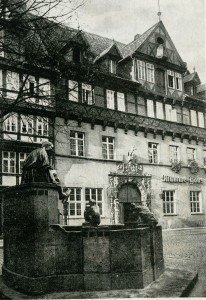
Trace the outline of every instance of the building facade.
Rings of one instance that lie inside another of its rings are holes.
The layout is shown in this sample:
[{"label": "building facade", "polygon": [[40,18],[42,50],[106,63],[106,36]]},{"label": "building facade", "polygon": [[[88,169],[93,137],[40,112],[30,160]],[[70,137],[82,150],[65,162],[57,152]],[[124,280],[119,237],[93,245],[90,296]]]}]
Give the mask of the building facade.
[{"label": "building facade", "polygon": [[[206,175],[206,126],[205,95],[202,91],[201,82],[196,72],[190,74],[175,47],[161,20],[141,35],[136,35],[133,41],[127,45],[89,33],[57,25],[51,28],[41,25],[48,20],[35,24],[41,32],[41,56],[34,67],[28,57],[29,49],[22,51],[21,60],[24,64],[15,65],[10,63],[7,51],[1,51],[1,73],[2,109],[6,101],[10,101],[16,97],[28,97],[2,118],[1,127],[1,154],[0,181],[1,187],[19,184],[23,160],[30,151],[38,146],[41,141],[48,139],[55,143],[55,166],[61,180],[71,191],[69,205],[68,225],[82,224],[86,203],[92,198],[99,205],[103,224],[113,224],[124,223],[127,218],[131,203],[148,205],[163,228],[170,228],[194,226],[205,226],[206,218]],[[63,213],[63,206],[59,203],[60,212]],[[5,28],[1,37],[6,38]]]}]

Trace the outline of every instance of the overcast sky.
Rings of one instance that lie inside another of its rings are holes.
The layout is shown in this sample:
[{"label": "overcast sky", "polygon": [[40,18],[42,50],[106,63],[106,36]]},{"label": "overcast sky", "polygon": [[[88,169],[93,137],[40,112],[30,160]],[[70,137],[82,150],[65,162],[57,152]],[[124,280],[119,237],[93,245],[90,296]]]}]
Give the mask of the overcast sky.
[{"label": "overcast sky", "polygon": [[[158,0],[85,0],[85,4],[75,12],[68,25],[75,27],[79,25],[82,30],[97,34],[103,36],[111,38],[124,43],[128,43],[132,41],[136,33],[142,34],[159,20],[157,15],[158,9]],[[194,65],[200,77],[202,83],[206,82],[206,16],[206,0],[159,0],[162,14],[161,18],[182,59],[186,62],[190,72],[193,72]]]}]

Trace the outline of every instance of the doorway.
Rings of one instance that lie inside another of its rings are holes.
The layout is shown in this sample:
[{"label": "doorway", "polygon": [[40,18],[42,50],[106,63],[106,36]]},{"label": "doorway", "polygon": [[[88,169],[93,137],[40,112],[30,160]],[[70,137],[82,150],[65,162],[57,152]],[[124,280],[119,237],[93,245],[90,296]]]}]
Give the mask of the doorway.
[{"label": "doorway", "polygon": [[141,194],[139,190],[135,185],[130,183],[125,183],[121,188],[118,195],[119,205],[119,219],[120,223],[124,223],[127,222],[129,217],[131,205],[133,203],[141,204]]}]

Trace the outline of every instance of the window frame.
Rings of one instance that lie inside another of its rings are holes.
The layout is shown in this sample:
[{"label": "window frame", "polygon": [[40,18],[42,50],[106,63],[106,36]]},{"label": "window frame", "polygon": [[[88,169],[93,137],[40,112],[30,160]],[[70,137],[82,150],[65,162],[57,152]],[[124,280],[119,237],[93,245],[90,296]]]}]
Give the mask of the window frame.
[{"label": "window frame", "polygon": [[[100,211],[101,218],[103,215],[104,217],[104,197],[103,188],[97,188],[85,187],[85,208],[87,203],[88,204],[90,199],[96,200],[95,201],[97,206],[98,204]],[[101,191],[101,200],[99,200],[99,195],[98,191]],[[95,190],[95,195],[94,197],[93,190]],[[89,193],[88,195],[87,191],[88,189]],[[90,195],[89,196],[89,197],[86,196]]]},{"label": "window frame", "polygon": [[93,98],[94,100],[94,98],[92,86],[88,84],[82,83],[82,103],[88,103],[86,104],[90,105],[94,104]]},{"label": "window frame", "polygon": [[[72,130],[70,130],[70,137],[69,138],[70,144],[70,155],[74,156],[75,157],[85,157],[85,133],[83,132]],[[73,145],[72,146],[72,141],[74,141],[74,145],[75,149],[72,149]],[[82,134],[83,137],[82,138],[78,137],[78,134]],[[82,150],[79,149],[80,145],[81,146],[80,142],[82,142]],[[74,132],[74,137],[71,136]],[[82,155],[79,154],[82,152]],[[73,151],[74,153],[71,152]]]},{"label": "window frame", "polygon": [[[115,138],[111,136],[102,136],[102,158],[106,160],[115,160]],[[112,149],[112,153],[110,156],[110,152]],[[106,138],[106,141],[103,141],[104,138]],[[109,139],[112,139],[112,142],[109,141]],[[112,147],[110,150],[110,146],[112,145]],[[104,146],[106,146],[106,149],[104,149]],[[104,151],[105,150],[107,151]]]},{"label": "window frame", "polygon": [[[13,133],[17,133],[18,131],[18,116],[15,112],[14,114],[10,114],[5,116],[5,118],[3,122],[3,131]],[[13,131],[13,127],[15,127],[15,128]],[[15,121],[14,123],[12,122]]]},{"label": "window frame", "polygon": [[[16,152],[12,151],[2,151],[2,173],[7,174],[16,174],[17,165],[16,164],[16,156],[17,158]],[[8,171],[5,171],[5,161],[7,161],[7,165]],[[8,157],[4,157],[5,152],[6,153],[8,153]],[[11,161],[15,161],[14,162],[13,166],[11,166]],[[11,158],[11,154],[14,154],[14,157]],[[14,168],[12,172],[11,169],[11,168]]]},{"label": "window frame", "polygon": [[[71,191],[70,195],[70,199],[68,207],[68,217],[71,218],[76,218],[74,219],[83,218],[84,216],[84,212],[85,208],[84,201],[83,192],[83,188],[81,187],[69,187],[69,188]],[[78,204],[80,204],[80,209],[81,213],[79,214],[77,214],[78,209],[79,211]],[[77,200],[77,195],[79,195],[80,196],[80,200]],[[72,204],[74,204],[74,209],[71,209]],[[80,190],[80,192],[81,193],[77,194],[77,190]],[[74,212],[74,214],[71,214],[71,210],[75,211]],[[72,194],[72,189],[75,192],[73,193]],[[72,199],[73,197],[74,195],[74,200]]]},{"label": "window frame", "polygon": [[[191,147],[187,147],[186,151],[187,155],[187,159],[188,161],[193,160],[191,161],[196,160],[196,148]],[[194,158],[189,158],[189,151],[188,153],[189,148],[191,150],[193,150],[193,154],[192,157]]]},{"label": "window frame", "polygon": [[154,65],[149,63],[146,63],[146,73],[147,81],[151,83],[155,83],[155,75],[154,70],[155,72],[154,67]]},{"label": "window frame", "polygon": [[[152,142],[148,142],[148,159],[150,164],[158,164],[159,162],[159,144],[157,143]],[[154,147],[152,146],[156,146],[156,148],[152,148]],[[151,145],[152,147],[150,147]]]},{"label": "window frame", "polygon": [[[163,212],[164,216],[176,215],[177,213],[176,201],[175,194],[175,190],[163,190],[162,195]],[[167,207],[166,205],[167,203]],[[166,200],[167,199],[169,200]]]},{"label": "window frame", "polygon": [[182,86],[183,88],[182,83],[182,75],[179,73],[175,72],[175,86],[176,90],[181,91],[182,91]]},{"label": "window frame", "polygon": [[109,109],[113,109],[114,111],[115,107],[115,91],[107,89],[106,92],[106,98],[107,108]]},{"label": "window frame", "polygon": [[137,69],[138,79],[145,80],[146,80],[146,66],[144,61],[138,60],[137,61]]},{"label": "window frame", "polygon": [[125,95],[125,94],[121,92],[117,92],[117,110],[124,112],[126,111]]},{"label": "window frame", "polygon": [[113,74],[117,74],[117,61],[113,59],[109,59],[109,73]]},{"label": "window frame", "polygon": [[[170,163],[177,162],[181,161],[180,160],[180,147],[175,145],[169,145],[169,159]],[[171,149],[175,149],[174,153],[173,151],[172,153]],[[175,159],[173,156],[172,158],[173,154],[175,154]]]},{"label": "window frame", "polygon": [[[40,116],[37,116],[36,125],[36,135],[43,137],[48,137],[49,135],[49,118]],[[39,128],[37,127],[42,126]],[[38,132],[41,131],[40,133]],[[46,131],[46,135],[45,133]]]},{"label": "window frame", "polygon": [[[202,195],[201,191],[190,191],[190,212],[192,215],[197,214],[201,214],[202,212]],[[198,210],[199,208],[199,212]]]},{"label": "window frame", "polygon": [[[175,89],[175,75],[174,71],[168,70],[167,71],[168,84],[168,88]],[[172,87],[170,84],[170,77],[172,81]]]}]

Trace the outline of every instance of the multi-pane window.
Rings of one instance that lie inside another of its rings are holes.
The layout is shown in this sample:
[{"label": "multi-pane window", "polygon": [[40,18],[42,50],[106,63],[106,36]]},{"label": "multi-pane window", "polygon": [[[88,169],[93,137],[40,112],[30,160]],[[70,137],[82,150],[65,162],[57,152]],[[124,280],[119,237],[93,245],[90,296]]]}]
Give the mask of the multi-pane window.
[{"label": "multi-pane window", "polygon": [[107,100],[107,108],[114,109],[115,105],[114,104],[114,96],[115,92],[111,90],[107,90],[106,92],[108,93],[106,94]]},{"label": "multi-pane window", "polygon": [[171,88],[175,88],[174,79],[174,72],[170,70],[167,71],[168,77],[168,86]]},{"label": "multi-pane window", "polygon": [[202,205],[201,196],[201,192],[197,191],[190,191],[190,205],[191,213],[201,213],[202,211]]},{"label": "multi-pane window", "polygon": [[17,132],[17,115],[15,114],[10,114],[12,115],[7,115],[4,120],[3,124],[5,132],[6,131],[13,132]]},{"label": "multi-pane window", "polygon": [[114,60],[109,60],[109,72],[115,74],[116,74],[117,68],[117,62]]},{"label": "multi-pane window", "polygon": [[23,164],[28,155],[28,153],[26,153],[20,152],[19,155],[19,173],[22,173],[23,169]]},{"label": "multi-pane window", "polygon": [[185,124],[189,125],[190,124],[189,109],[185,107],[184,106],[182,112],[183,120],[183,124]]},{"label": "multi-pane window", "polygon": [[12,98],[12,99],[16,98],[18,94],[17,93],[19,90],[19,74],[15,72],[7,71],[6,74],[6,86],[7,90],[10,90],[8,91],[7,92],[7,97]]},{"label": "multi-pane window", "polygon": [[92,87],[91,85],[82,83],[82,102],[85,103],[89,104],[89,105],[93,104],[93,94]]},{"label": "multi-pane window", "polygon": [[113,160],[114,158],[114,149],[115,151],[114,139],[115,138],[111,137],[102,136],[102,154],[104,159],[109,159]]},{"label": "multi-pane window", "polygon": [[48,79],[43,78],[39,78],[39,87],[38,85],[39,91],[39,95],[44,97],[49,96],[50,96],[50,80]]},{"label": "multi-pane window", "polygon": [[145,66],[145,62],[138,60],[137,61],[137,65],[138,79],[140,79],[145,80],[146,78]]},{"label": "multi-pane window", "polygon": [[14,152],[7,151],[3,151],[2,156],[2,167],[3,173],[16,173],[16,153]]},{"label": "multi-pane window", "polygon": [[78,102],[78,83],[75,81],[69,80],[68,82],[68,86],[69,90],[68,92],[69,96],[69,100],[72,101]]},{"label": "multi-pane window", "polygon": [[82,196],[82,189],[80,188],[70,188],[71,192],[70,194],[69,205],[69,215],[72,217],[81,217],[83,213],[83,209]]},{"label": "multi-pane window", "polygon": [[177,121],[178,123],[182,123],[182,110],[180,106],[176,106]]},{"label": "multi-pane window", "polygon": [[174,196],[174,191],[163,191],[163,213],[166,215],[175,214],[176,212],[176,208]]},{"label": "multi-pane window", "polygon": [[149,163],[158,163],[158,144],[156,143],[149,142],[148,145],[148,149]]},{"label": "multi-pane window", "polygon": [[182,77],[180,73],[175,73],[175,77],[176,89],[180,91],[182,91]]},{"label": "multi-pane window", "polygon": [[176,110],[175,108],[171,108],[173,107],[169,104],[166,104],[165,107],[166,120],[169,121],[176,122],[177,120],[177,115]]},{"label": "multi-pane window", "polygon": [[84,151],[85,153],[84,146],[84,133],[80,132],[72,131],[70,131],[70,151],[71,155],[78,156],[84,156]]},{"label": "multi-pane window", "polygon": [[21,133],[28,134],[33,134],[34,127],[34,123],[33,116],[26,116],[22,115],[20,116],[21,120]]},{"label": "multi-pane window", "polygon": [[156,117],[160,119],[164,119],[163,105],[164,104],[160,102],[156,102]]},{"label": "multi-pane window", "polygon": [[85,188],[85,202],[88,203],[89,203],[90,198],[91,199],[95,200],[97,206],[98,205],[99,207],[101,216],[103,213],[103,189],[99,188]]},{"label": "multi-pane window", "polygon": [[197,112],[194,110],[190,110],[191,116],[191,125],[193,126],[197,126]]},{"label": "multi-pane window", "polygon": [[202,112],[198,112],[198,123],[199,127],[205,128],[204,127],[204,114]]},{"label": "multi-pane window", "polygon": [[124,93],[117,92],[117,109],[120,111],[125,111],[125,98]]},{"label": "multi-pane window", "polygon": [[35,94],[36,92],[37,83],[35,77],[30,75],[24,75],[23,78],[23,84],[24,92],[27,96],[31,96]]},{"label": "multi-pane window", "polygon": [[179,156],[179,147],[177,146],[170,145],[169,148],[170,162],[175,162],[179,161],[180,157]]},{"label": "multi-pane window", "polygon": [[153,100],[147,99],[147,116],[149,117],[153,117],[153,119],[155,115],[154,114],[154,101]]},{"label": "multi-pane window", "polygon": [[142,97],[138,97],[137,102],[137,109],[138,115],[146,116],[146,103],[144,98]]},{"label": "multi-pane window", "polygon": [[37,134],[41,136],[48,136],[49,132],[49,122],[48,118],[44,117],[42,117],[38,116],[37,119]]},{"label": "multi-pane window", "polygon": [[189,148],[188,146],[187,151],[187,159],[190,160],[195,160],[196,158],[196,149],[192,148]]},{"label": "multi-pane window", "polygon": [[153,83],[154,83],[154,65],[149,63],[146,63],[146,67],[147,81]]},{"label": "multi-pane window", "polygon": [[44,106],[48,106],[52,105],[50,96],[51,92],[50,80],[48,79],[43,78],[39,78],[39,83],[38,87],[39,91],[39,96],[38,104]]}]

